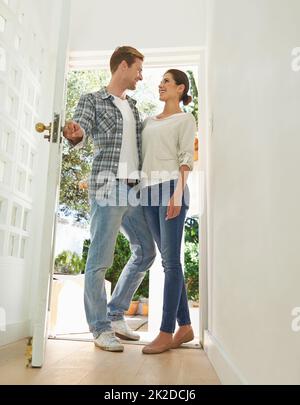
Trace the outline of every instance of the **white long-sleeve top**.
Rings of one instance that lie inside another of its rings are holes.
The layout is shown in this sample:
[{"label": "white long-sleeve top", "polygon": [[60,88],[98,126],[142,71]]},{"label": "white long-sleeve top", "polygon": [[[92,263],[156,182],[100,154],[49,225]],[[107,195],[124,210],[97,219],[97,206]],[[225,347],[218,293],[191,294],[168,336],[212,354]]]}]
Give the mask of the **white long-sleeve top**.
[{"label": "white long-sleeve top", "polygon": [[191,113],[177,113],[166,118],[160,119],[154,117],[150,117],[145,120],[142,135],[142,158],[143,162],[141,179],[143,188],[148,186],[179,178],[179,170],[181,166],[186,165],[192,170],[193,169],[194,147],[194,141],[197,130],[195,119]]}]

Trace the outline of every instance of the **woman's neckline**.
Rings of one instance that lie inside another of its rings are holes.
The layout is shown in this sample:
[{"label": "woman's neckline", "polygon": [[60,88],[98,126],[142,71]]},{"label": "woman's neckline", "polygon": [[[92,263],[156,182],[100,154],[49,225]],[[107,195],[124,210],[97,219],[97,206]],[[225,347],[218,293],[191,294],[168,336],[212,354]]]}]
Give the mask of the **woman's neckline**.
[{"label": "woman's neckline", "polygon": [[185,112],[181,112],[179,113],[175,113],[163,118],[159,118],[156,116],[155,116],[152,118],[158,121],[161,121],[166,120],[175,116],[186,114]]}]

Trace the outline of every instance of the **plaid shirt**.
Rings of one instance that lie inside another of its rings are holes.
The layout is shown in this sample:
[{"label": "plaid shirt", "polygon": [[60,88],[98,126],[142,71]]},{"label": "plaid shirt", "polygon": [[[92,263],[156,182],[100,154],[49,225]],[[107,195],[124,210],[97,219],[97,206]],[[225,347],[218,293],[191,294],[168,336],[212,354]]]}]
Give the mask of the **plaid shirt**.
[{"label": "plaid shirt", "polygon": [[[89,199],[103,199],[108,198],[111,191],[114,185],[118,171],[123,132],[123,118],[121,112],[115,105],[113,96],[108,93],[105,87],[96,92],[84,95],[81,97],[74,115],[73,120],[79,124],[84,129],[86,136],[91,136],[94,144],[94,155],[91,174],[89,181]],[[142,164],[141,138],[142,122],[138,111],[135,105],[136,101],[127,96],[127,100],[133,112],[136,123],[136,132],[139,161],[139,170],[141,170]]]}]

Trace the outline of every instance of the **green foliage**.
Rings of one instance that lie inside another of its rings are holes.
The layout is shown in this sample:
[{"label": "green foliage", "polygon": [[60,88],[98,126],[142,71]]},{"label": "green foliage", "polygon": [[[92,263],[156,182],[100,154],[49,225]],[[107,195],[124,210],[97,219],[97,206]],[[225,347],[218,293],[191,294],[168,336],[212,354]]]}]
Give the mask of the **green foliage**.
[{"label": "green foliage", "polygon": [[55,260],[55,271],[56,273],[67,274],[72,274],[74,275],[82,273],[84,268],[84,262],[77,253],[69,251],[64,251],[58,255]]},{"label": "green foliage", "polygon": [[102,71],[90,70],[88,71],[70,71],[67,80],[67,103],[66,120],[72,120],[75,111],[79,100],[82,95],[91,92],[97,91],[102,87],[108,84],[109,79],[109,75],[108,71]]},{"label": "green foliage", "polygon": [[90,159],[93,153],[92,150],[92,145],[89,143],[80,153],[78,150],[72,149],[65,143],[63,147],[63,156],[61,177],[60,200],[60,210],[66,215],[73,213],[76,220],[79,221],[88,219],[89,207],[88,194],[87,190],[81,190],[78,184],[82,181],[86,181],[89,175],[91,164]]},{"label": "green foliage", "polygon": [[198,243],[199,241],[199,222],[197,217],[187,217],[185,223],[185,242]]},{"label": "green foliage", "polygon": [[[112,293],[118,280],[121,273],[131,256],[131,251],[129,242],[123,234],[119,232],[116,243],[114,254],[114,260],[112,266],[107,270],[105,278],[111,282]],[[147,272],[143,280],[138,289],[135,293],[133,299],[137,301],[139,297],[149,298],[149,272]],[[90,240],[85,240],[83,247],[82,260],[84,264],[84,269],[87,258],[88,251],[90,244]]]},{"label": "green foliage", "polygon": [[85,271],[85,267],[88,255],[89,248],[90,244],[90,239],[86,239],[85,241],[84,239],[82,254],[82,260],[84,264],[83,270],[82,273],[86,272]]},{"label": "green foliage", "polygon": [[185,276],[188,298],[190,300],[199,301],[199,220],[195,217],[190,217],[186,219],[185,226],[185,247],[184,264]]},{"label": "green foliage", "polygon": [[192,113],[196,121],[196,122],[198,126],[198,113],[199,109],[198,100],[198,91],[195,78],[194,79],[194,75],[192,71],[187,71],[187,74],[189,78],[190,84],[190,92],[193,99],[193,101],[187,106],[183,108],[185,112],[189,112]]},{"label": "green foliage", "polygon": [[133,300],[137,300],[141,298],[149,298],[149,271],[147,271],[145,276],[142,282],[137,290],[134,295]]},{"label": "green foliage", "polygon": [[185,242],[185,267],[184,265],[186,285],[188,298],[188,299],[194,301],[199,301],[199,249],[197,244],[189,242]]},{"label": "green foliage", "polygon": [[[127,263],[131,256],[131,253],[129,241],[126,238],[121,232],[119,232],[116,243],[114,254],[114,258],[113,265],[107,270],[105,278],[111,282],[112,292],[116,285],[120,275],[123,269]],[[147,272],[145,277],[140,285],[138,289],[135,293],[133,299],[136,300],[140,297],[148,298],[149,294],[149,272]]]},{"label": "green foliage", "polygon": [[120,232],[119,232],[116,243],[114,254],[114,258],[112,266],[107,270],[105,278],[111,282],[112,292],[116,285],[122,270],[125,266],[131,256],[131,252],[129,243],[125,236]]}]

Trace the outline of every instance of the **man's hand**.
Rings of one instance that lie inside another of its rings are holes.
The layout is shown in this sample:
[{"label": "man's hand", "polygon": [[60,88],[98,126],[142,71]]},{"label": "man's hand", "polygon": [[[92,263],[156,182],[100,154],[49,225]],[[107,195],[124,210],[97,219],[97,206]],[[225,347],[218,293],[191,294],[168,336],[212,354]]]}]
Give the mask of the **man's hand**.
[{"label": "man's hand", "polygon": [[63,133],[64,137],[69,140],[72,144],[76,145],[83,140],[84,132],[80,125],[73,121],[69,121],[71,122],[67,122],[64,128]]}]

